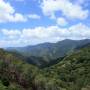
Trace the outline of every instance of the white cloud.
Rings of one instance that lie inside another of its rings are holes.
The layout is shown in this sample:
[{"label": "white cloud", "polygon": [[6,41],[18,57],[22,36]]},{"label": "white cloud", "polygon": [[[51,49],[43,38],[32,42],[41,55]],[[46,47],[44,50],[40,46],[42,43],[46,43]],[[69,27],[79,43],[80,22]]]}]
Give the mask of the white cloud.
[{"label": "white cloud", "polygon": [[61,26],[65,26],[69,23],[64,19],[66,18],[61,17],[59,18],[57,18],[57,24]]},{"label": "white cloud", "polygon": [[3,36],[6,36],[4,38],[9,40],[11,39],[13,39],[11,40],[16,39],[16,41],[21,34],[21,32],[17,30],[11,30],[3,29],[2,28],[1,33],[3,33]]},{"label": "white cloud", "polygon": [[3,1],[5,0],[0,0],[0,22],[13,22],[26,21],[27,19],[25,16],[19,13],[16,13],[15,9],[12,7],[10,3]]},{"label": "white cloud", "polygon": [[81,23],[78,24],[69,28],[69,30],[72,36],[70,37],[73,38],[78,39],[82,39],[89,38],[90,40],[90,27],[88,27],[84,25]]},{"label": "white cloud", "polygon": [[20,35],[21,34],[19,30],[12,30],[2,29],[1,31],[4,35],[11,36],[12,35],[13,36]]},{"label": "white cloud", "polygon": [[82,6],[77,4],[71,3],[70,0],[44,0],[41,2],[41,6],[39,7],[41,7],[44,14],[52,17],[52,15],[55,15],[55,12],[58,11],[60,12],[61,10],[63,16],[64,15],[67,17],[77,19],[86,19],[88,17],[88,13],[89,11],[88,10],[84,10]]},{"label": "white cloud", "polygon": [[38,27],[31,29],[16,30],[12,30],[2,29],[0,33],[2,34],[3,38],[4,39],[0,39],[0,43],[5,45],[3,45],[3,47],[6,46],[22,46],[30,44],[30,45],[35,44],[46,42],[54,42],[59,41],[65,39],[86,39],[86,38],[90,39],[90,28],[87,26],[81,23],[79,23],[79,24],[71,26],[72,27],[66,28],[61,28],[57,26],[40,27]]},{"label": "white cloud", "polygon": [[31,14],[27,16],[31,19],[40,19],[40,16],[36,14]]}]

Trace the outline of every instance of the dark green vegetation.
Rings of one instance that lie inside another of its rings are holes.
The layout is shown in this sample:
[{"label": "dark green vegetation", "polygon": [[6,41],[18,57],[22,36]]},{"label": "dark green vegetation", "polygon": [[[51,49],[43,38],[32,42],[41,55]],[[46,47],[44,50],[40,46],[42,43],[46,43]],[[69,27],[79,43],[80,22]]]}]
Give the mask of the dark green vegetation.
[{"label": "dark green vegetation", "polygon": [[78,51],[75,52],[70,55],[66,56],[62,61],[57,64],[45,69],[46,73],[44,74],[51,78],[55,78],[54,79],[58,86],[62,87],[63,88],[65,89],[55,89],[58,90],[90,90],[90,44],[87,48],[83,48]]},{"label": "dark green vegetation", "polygon": [[53,62],[53,64],[48,64],[47,67],[41,69],[36,66],[29,64],[26,62],[24,57],[17,53],[13,53],[7,52],[2,49],[0,49],[0,90],[90,90],[90,44],[85,44],[87,45],[77,47],[78,51],[77,49],[75,52],[70,53],[61,59],[57,59],[57,63]]},{"label": "dark green vegetation", "polygon": [[36,66],[44,67],[48,65],[49,63],[49,66],[52,62],[52,65],[54,61],[54,63],[59,61],[57,61],[57,58],[62,58],[68,54],[69,53],[71,53],[76,50],[77,47],[81,47],[89,43],[90,43],[90,40],[89,39],[81,40],[73,40],[65,39],[67,40],[60,41],[56,43],[46,43],[40,44],[33,46],[20,47],[14,48],[8,48],[8,50],[13,51],[17,51],[24,56],[28,58],[25,60],[31,64],[38,65]]},{"label": "dark green vegetation", "polygon": [[33,80],[35,76],[38,72],[38,68],[32,65],[30,65],[26,63],[23,61],[21,60],[23,60],[19,55],[18,57],[15,53],[15,55],[9,52],[3,51],[5,50],[0,49],[0,90],[29,90],[27,89],[32,90],[31,87],[33,87],[33,85],[32,78]]}]

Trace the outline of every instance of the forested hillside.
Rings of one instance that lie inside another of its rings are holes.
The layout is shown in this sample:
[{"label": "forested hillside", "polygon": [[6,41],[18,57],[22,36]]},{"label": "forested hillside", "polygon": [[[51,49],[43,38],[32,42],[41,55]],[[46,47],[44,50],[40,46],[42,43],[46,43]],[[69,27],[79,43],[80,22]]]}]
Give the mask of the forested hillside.
[{"label": "forested hillside", "polygon": [[58,58],[62,58],[70,53],[71,53],[77,49],[78,46],[78,48],[80,47],[87,46],[85,45],[90,44],[90,39],[78,40],[74,40],[67,39],[54,43],[44,43],[36,45],[29,46],[23,47],[17,47],[7,48],[8,52],[9,51],[17,52],[26,57],[27,57],[27,60],[26,60],[28,63],[36,65],[40,67],[45,67],[45,66],[54,62],[54,63],[58,62],[57,59]]},{"label": "forested hillside", "polygon": [[[58,86],[63,88],[65,88],[60,90],[90,90],[90,44],[88,47],[80,49],[81,50],[77,51],[72,54],[65,57],[62,61],[55,65],[45,69],[45,71],[48,72],[44,74],[46,75],[52,79],[53,77]],[[55,90],[59,90],[61,89],[57,89]]]},{"label": "forested hillside", "polygon": [[37,75],[38,72],[39,74],[38,68],[32,65],[25,63],[20,56],[17,56],[9,52],[7,52],[2,49],[0,49],[0,90],[35,90],[32,88],[34,88],[32,80],[34,79],[35,75]]},{"label": "forested hillside", "polygon": [[0,90],[90,90],[90,45],[82,47],[79,47],[79,49],[81,49],[76,51],[72,53],[71,53],[66,56],[56,64],[46,67],[41,69],[36,66],[26,63],[20,55],[19,56],[14,54],[14,53],[7,52],[2,49],[0,49]]}]

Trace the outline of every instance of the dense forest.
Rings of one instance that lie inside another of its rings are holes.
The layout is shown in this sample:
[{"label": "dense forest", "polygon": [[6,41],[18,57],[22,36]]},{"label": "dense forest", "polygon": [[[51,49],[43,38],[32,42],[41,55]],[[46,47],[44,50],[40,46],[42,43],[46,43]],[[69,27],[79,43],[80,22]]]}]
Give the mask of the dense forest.
[{"label": "dense forest", "polygon": [[59,61],[59,58],[58,60],[59,62],[53,65],[48,65],[48,66],[43,68],[39,68],[38,66],[30,64],[25,61],[24,57],[17,53],[14,53],[6,51],[2,49],[0,49],[0,90],[90,90],[90,45],[86,45],[88,46],[80,47],[79,48],[79,49],[67,55]]}]

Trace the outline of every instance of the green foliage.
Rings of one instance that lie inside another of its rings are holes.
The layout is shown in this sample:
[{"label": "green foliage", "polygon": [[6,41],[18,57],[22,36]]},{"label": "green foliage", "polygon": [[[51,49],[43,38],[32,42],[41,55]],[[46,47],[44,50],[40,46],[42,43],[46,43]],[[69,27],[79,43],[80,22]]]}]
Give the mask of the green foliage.
[{"label": "green foliage", "polygon": [[[45,69],[47,73],[47,70],[49,74],[47,75],[50,77],[52,77],[51,73],[52,74],[54,75],[53,78],[55,78],[59,81],[59,85],[62,85],[60,86],[67,89],[65,90],[81,90],[81,89],[86,87],[89,86],[90,86],[90,47],[86,47],[88,48],[84,48],[70,55],[65,57],[61,62],[55,65]],[[85,90],[90,90],[88,89],[87,89]]]},{"label": "green foliage", "polygon": [[8,82],[10,81],[5,78],[4,79],[3,77],[2,82],[3,85],[8,87],[10,83]]},{"label": "green foliage", "polygon": [[87,48],[83,48],[71,54],[71,53],[65,57],[61,60],[61,58],[60,57],[60,61],[56,64],[49,67],[44,68],[42,69],[35,66],[27,63],[20,58],[21,57],[17,55],[17,56],[9,52],[3,51],[5,50],[0,50],[0,90],[90,90],[90,47],[85,47]]},{"label": "green foliage", "polygon": [[0,82],[0,90],[7,90],[7,88],[3,85],[1,81]]}]

